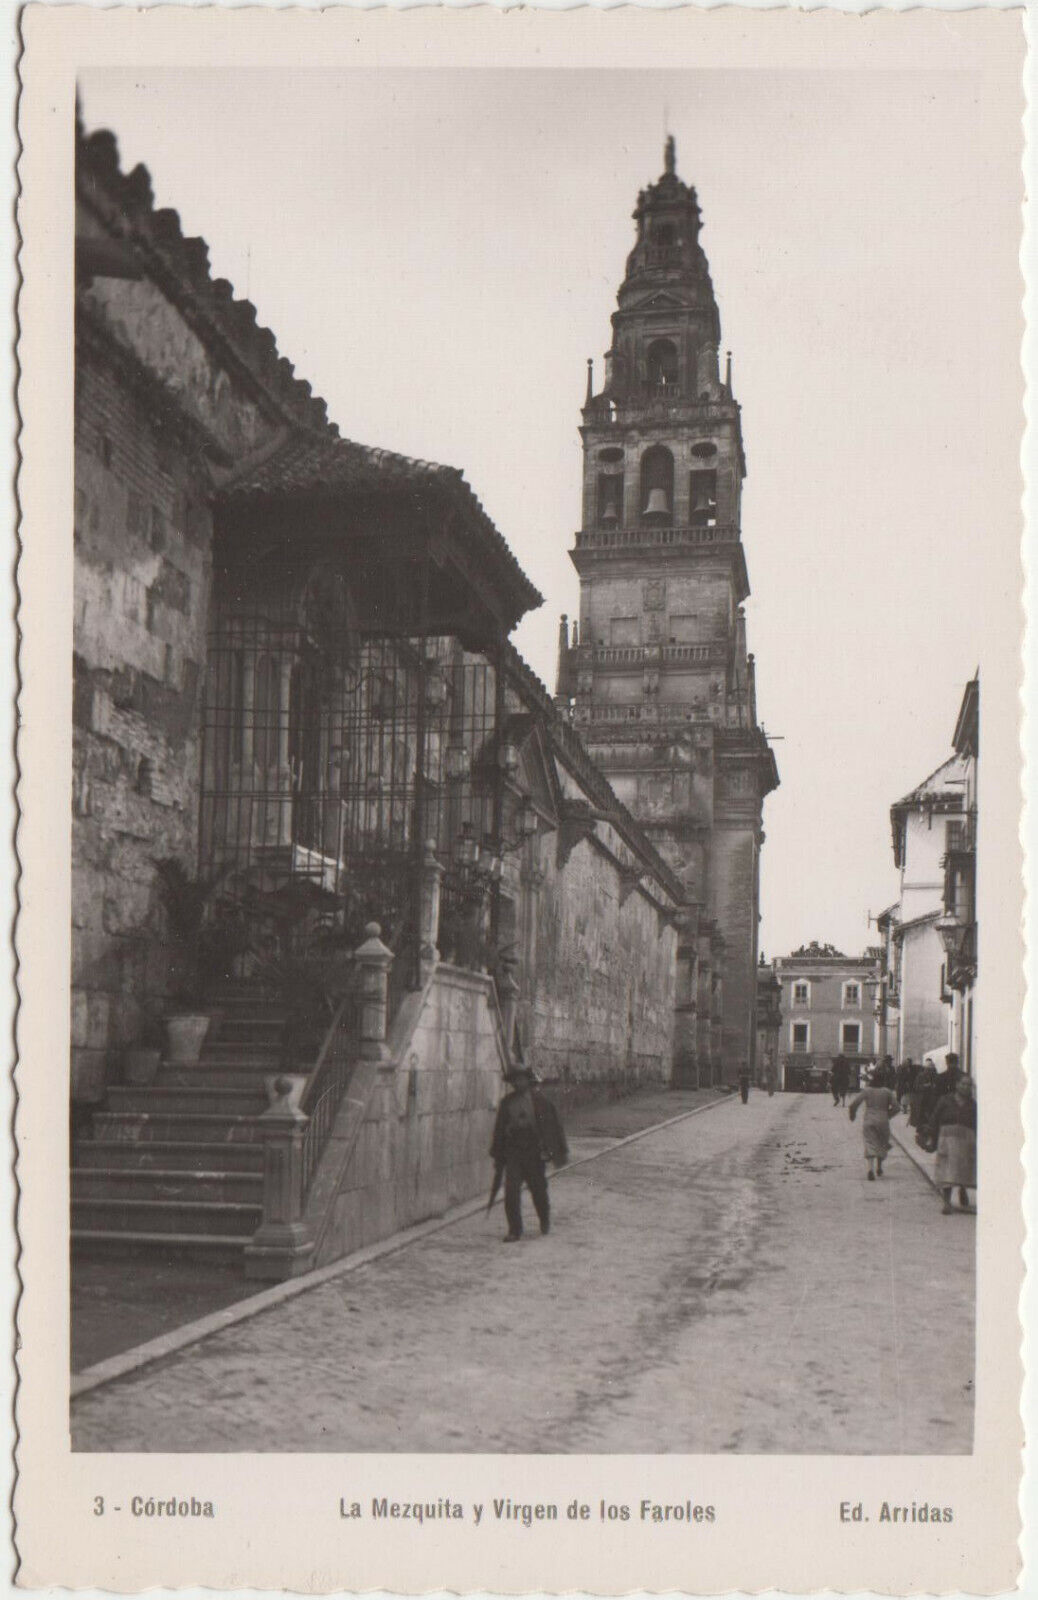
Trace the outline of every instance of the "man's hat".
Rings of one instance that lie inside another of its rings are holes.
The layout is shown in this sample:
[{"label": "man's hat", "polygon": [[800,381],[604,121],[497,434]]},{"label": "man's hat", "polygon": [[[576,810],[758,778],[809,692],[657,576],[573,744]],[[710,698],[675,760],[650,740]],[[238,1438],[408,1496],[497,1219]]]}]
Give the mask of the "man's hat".
[{"label": "man's hat", "polygon": [[513,1082],[527,1081],[532,1082],[534,1075],[530,1069],[521,1065],[513,1065],[505,1074],[506,1081]]}]

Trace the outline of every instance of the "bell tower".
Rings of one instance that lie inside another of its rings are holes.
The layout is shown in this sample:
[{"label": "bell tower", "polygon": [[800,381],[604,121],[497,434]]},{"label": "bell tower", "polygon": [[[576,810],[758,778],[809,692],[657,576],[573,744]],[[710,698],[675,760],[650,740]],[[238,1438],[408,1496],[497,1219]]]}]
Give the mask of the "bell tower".
[{"label": "bell tower", "polygon": [[674,139],[667,138],[661,178],[638,194],[635,238],[617,298],[601,388],[597,394],[590,360],[581,430],[584,454],[582,521],[571,556],[580,578],[579,618],[560,632],[558,700],[610,782],[685,884],[689,902],[679,945],[679,1000],[673,1073],[675,1083],[733,1081],[754,1056],[759,873],[763,797],[779,783],[774,758],[756,719],[753,657],[747,654],[743,608],[749,587],[741,536],[741,488],[746,469],[739,407],[733,396],[730,355],[720,373],[720,320],[707,260],[700,244],[701,215],[695,190],[677,177]]}]

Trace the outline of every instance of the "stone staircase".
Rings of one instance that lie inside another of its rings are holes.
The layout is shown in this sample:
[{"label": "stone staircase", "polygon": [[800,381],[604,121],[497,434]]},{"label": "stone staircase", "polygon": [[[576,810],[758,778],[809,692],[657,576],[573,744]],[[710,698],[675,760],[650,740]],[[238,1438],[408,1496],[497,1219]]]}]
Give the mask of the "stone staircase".
[{"label": "stone staircase", "polygon": [[243,1250],[262,1220],[263,1156],[256,1120],[269,1105],[264,1079],[289,1065],[284,1058],[287,1015],[284,1007],[257,986],[239,982],[212,993],[207,1004],[217,1012],[197,1065],[174,1065],[164,1061],[153,1086],[112,1087],[73,1148],[71,1183],[71,1235],[73,1251],[81,1254],[145,1252],[243,1264]]}]

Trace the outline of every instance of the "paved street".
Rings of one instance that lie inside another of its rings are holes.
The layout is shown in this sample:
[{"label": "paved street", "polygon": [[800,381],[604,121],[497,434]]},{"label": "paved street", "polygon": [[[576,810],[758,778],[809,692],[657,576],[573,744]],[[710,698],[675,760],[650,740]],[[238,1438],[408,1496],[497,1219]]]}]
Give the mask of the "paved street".
[{"label": "paved street", "polygon": [[[745,1107],[735,1098],[565,1170],[553,1182],[554,1232],[504,1249],[502,1211],[468,1217],[427,1239],[323,1284],[125,1379],[87,1394],[73,1404],[73,1447],[85,1450],[713,1453],[955,1453],[971,1449],[975,1218],[941,1215],[937,1196],[904,1153],[895,1147],[880,1183],[866,1183],[860,1129],[825,1096],[767,1096],[756,1090]],[[595,1147],[594,1139],[574,1142],[576,1157]]]}]

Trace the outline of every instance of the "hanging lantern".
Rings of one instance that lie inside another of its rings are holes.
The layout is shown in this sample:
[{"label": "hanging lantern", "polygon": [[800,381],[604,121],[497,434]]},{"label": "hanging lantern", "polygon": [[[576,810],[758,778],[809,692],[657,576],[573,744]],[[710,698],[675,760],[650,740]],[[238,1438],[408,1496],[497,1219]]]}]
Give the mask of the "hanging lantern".
[{"label": "hanging lantern", "polygon": [[426,707],[431,710],[437,709],[444,704],[447,692],[447,685],[439,663],[435,658],[427,658],[425,664],[426,673],[424,690]]},{"label": "hanging lantern", "polygon": [[468,749],[463,743],[450,743],[445,753],[445,768],[447,779],[458,780],[464,778],[470,770],[470,761]]},{"label": "hanging lantern", "polygon": [[506,737],[502,742],[500,750],[500,766],[505,775],[511,777],[519,770],[520,756],[518,747],[513,739]]}]

